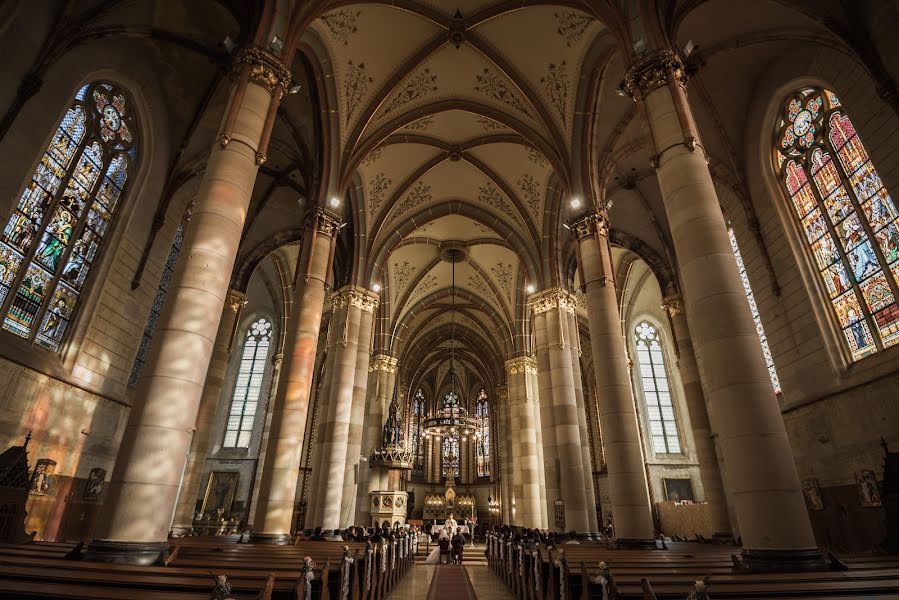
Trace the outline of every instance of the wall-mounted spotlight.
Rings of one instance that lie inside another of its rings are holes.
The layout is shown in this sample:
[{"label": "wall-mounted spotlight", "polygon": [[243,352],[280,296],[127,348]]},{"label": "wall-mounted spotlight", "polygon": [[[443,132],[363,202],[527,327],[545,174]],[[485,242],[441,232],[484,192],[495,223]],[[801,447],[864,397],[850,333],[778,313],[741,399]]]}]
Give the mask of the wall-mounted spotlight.
[{"label": "wall-mounted spotlight", "polygon": [[570,205],[572,209],[579,209],[581,206],[581,201],[579,197],[573,197],[570,201]]},{"label": "wall-mounted spotlight", "polygon": [[302,85],[293,85],[295,86],[291,86],[288,90],[287,93],[292,95],[297,93],[302,89]]},{"label": "wall-mounted spotlight", "polygon": [[526,292],[529,294],[533,294],[535,292],[535,288],[533,284],[528,284],[526,288]]},{"label": "wall-mounted spotlight", "polygon": [[382,288],[380,284],[380,283],[375,282],[372,286],[372,291],[376,292],[374,293],[378,293],[380,292]]},{"label": "wall-mounted spotlight", "polygon": [[330,199],[329,203],[332,208],[336,208],[339,207],[340,203],[340,199],[339,198],[335,196]]},{"label": "wall-mounted spotlight", "polygon": [[228,36],[226,36],[222,43],[228,53],[232,53],[235,48],[235,44],[233,40]]},{"label": "wall-mounted spotlight", "polygon": [[283,48],[283,41],[276,34],[272,39],[270,43],[269,47],[271,51],[277,54],[281,52]]}]

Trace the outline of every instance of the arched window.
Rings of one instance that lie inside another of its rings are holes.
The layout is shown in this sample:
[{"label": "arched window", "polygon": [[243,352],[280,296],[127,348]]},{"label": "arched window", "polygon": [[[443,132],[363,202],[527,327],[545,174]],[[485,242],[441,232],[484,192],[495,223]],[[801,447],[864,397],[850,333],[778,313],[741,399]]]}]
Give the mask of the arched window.
[{"label": "arched window", "polygon": [[128,387],[135,387],[138,382],[147,357],[151,340],[154,333],[167,291],[183,242],[184,222],[182,221],[177,227],[174,239],[168,255],[147,321],[129,379]]},{"label": "arched window", "polygon": [[819,88],[803,88],[786,101],[776,124],[774,159],[779,178],[792,201],[794,212],[817,264],[817,269],[829,297],[836,320],[844,335],[853,361],[899,342],[899,308],[896,303],[897,287],[894,277],[899,276],[899,230],[896,219],[899,214],[841,103],[832,92]]},{"label": "arched window", "polygon": [[479,393],[476,402],[475,415],[477,422],[477,430],[475,434],[476,442],[476,450],[477,472],[477,477],[489,477],[491,469],[490,452],[490,433],[489,406],[486,392],[482,389]]},{"label": "arched window", "polygon": [[411,449],[413,456],[413,470],[417,472],[423,471],[425,454],[424,441],[422,434],[422,423],[425,417],[426,403],[422,390],[418,389],[413,396],[411,409]]},{"label": "arched window", "polygon": [[658,332],[654,326],[645,321],[638,324],[635,330],[636,347],[643,392],[647,411],[653,450],[656,454],[673,453],[682,453],[665,363]]},{"label": "arched window", "polygon": [[56,351],[68,330],[90,270],[99,256],[99,251],[122,197],[129,171],[133,170],[136,158],[136,127],[127,94],[113,84],[101,82],[83,86],[59,124],[49,146],[38,164],[0,238],[0,309],[2,329]]},{"label": "arched window", "polygon": [[728,228],[728,232],[732,249],[737,263],[743,287],[747,297],[755,324],[766,363],[775,393],[780,395],[781,389],[772,354],[769,347],[754,295],[752,291],[744,263],[732,228]]},{"label": "arched window", "polygon": [[267,357],[271,341],[272,327],[269,321],[263,318],[252,323],[247,331],[227,423],[223,447],[248,448],[260,395]]},{"label": "arched window", "polygon": [[460,476],[460,457],[459,436],[458,431],[452,434],[443,438],[442,447],[441,476],[447,479],[452,472],[452,477],[458,479]]}]

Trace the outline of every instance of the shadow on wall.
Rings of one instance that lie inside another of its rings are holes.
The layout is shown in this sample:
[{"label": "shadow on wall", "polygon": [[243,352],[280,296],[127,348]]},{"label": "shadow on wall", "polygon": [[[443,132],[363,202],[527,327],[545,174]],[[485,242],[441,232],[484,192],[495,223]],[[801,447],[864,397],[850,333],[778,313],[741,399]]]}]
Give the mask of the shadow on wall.
[{"label": "shadow on wall", "polygon": [[809,511],[816,540],[819,545],[837,552],[864,552],[874,550],[886,540],[885,513],[883,506],[863,506],[860,497],[859,487],[854,485],[820,488],[820,499],[823,509]]}]

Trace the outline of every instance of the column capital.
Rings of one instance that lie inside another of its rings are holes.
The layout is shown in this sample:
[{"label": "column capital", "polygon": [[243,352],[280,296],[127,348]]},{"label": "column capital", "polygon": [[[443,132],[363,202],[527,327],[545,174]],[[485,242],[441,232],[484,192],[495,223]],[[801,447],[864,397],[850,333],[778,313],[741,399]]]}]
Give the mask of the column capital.
[{"label": "column capital", "polygon": [[370,372],[382,371],[388,373],[396,373],[398,369],[398,359],[394,357],[384,354],[376,354],[371,357],[368,370]]},{"label": "column capital", "polygon": [[530,356],[519,356],[505,361],[505,367],[508,374],[529,373],[537,373],[537,364],[535,359]]},{"label": "column capital", "polygon": [[570,226],[573,233],[578,240],[594,235],[598,235],[608,237],[609,229],[609,218],[607,208],[597,208],[581,216],[572,222]]},{"label": "column capital", "polygon": [[686,89],[687,76],[682,62],[677,53],[669,48],[654,50],[636,61],[628,70],[622,83],[622,87],[632,98],[643,97],[658,88],[668,84],[668,72],[673,73],[676,83]]},{"label": "column capital", "polygon": [[571,313],[575,312],[577,305],[577,300],[574,295],[559,287],[555,287],[532,294],[527,300],[528,305],[535,314],[541,314],[557,308]]},{"label": "column capital", "polygon": [[336,310],[349,306],[357,307],[366,312],[375,313],[379,304],[379,296],[363,288],[352,285],[348,285],[341,288],[332,294],[332,310]]},{"label": "column capital", "polygon": [[234,59],[234,68],[237,73],[245,66],[249,68],[249,81],[265,88],[274,96],[280,99],[288,91],[292,79],[290,70],[280,59],[270,52],[260,47],[251,45],[243,48],[238,51]]},{"label": "column capital", "polygon": [[672,318],[675,316],[684,314],[684,302],[682,297],[678,294],[673,294],[663,298],[662,306]]},{"label": "column capital", "polygon": [[238,290],[229,287],[225,301],[225,306],[231,311],[236,313],[248,302],[246,294]]},{"label": "column capital", "polygon": [[305,222],[305,227],[310,230],[330,236],[334,236],[340,227],[340,218],[336,215],[325,209],[320,207],[316,207],[309,210],[306,215]]}]

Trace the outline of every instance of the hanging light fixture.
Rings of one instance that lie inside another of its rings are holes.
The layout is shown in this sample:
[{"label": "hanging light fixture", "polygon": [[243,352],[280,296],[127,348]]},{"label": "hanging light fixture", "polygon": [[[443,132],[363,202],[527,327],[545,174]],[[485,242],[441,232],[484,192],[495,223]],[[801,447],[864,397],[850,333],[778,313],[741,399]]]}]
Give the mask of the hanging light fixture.
[{"label": "hanging light fixture", "polygon": [[460,395],[456,388],[457,384],[454,367],[455,337],[455,314],[454,310],[455,290],[455,261],[451,261],[452,269],[451,292],[451,332],[450,381],[450,390],[444,398],[441,407],[435,408],[434,412],[423,421],[423,428],[426,435],[447,437],[458,434],[461,440],[475,434],[477,427],[477,420],[469,415],[467,410],[462,405],[460,401]]}]

